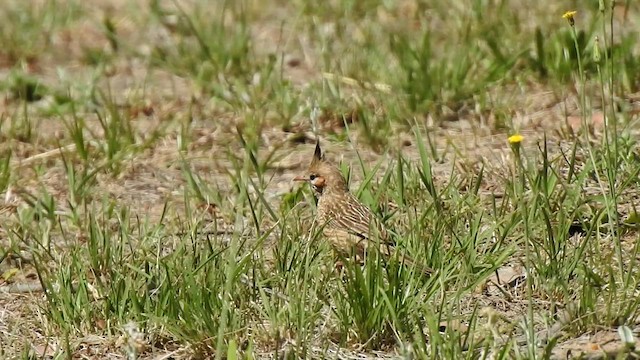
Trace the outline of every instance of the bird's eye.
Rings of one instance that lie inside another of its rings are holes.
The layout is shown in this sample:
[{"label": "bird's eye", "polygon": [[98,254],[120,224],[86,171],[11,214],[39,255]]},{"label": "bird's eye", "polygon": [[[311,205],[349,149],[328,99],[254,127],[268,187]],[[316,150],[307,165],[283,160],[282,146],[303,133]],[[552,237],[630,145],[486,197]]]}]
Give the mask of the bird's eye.
[{"label": "bird's eye", "polygon": [[316,175],[315,174],[311,174],[309,178],[312,182],[314,179],[316,179]]}]

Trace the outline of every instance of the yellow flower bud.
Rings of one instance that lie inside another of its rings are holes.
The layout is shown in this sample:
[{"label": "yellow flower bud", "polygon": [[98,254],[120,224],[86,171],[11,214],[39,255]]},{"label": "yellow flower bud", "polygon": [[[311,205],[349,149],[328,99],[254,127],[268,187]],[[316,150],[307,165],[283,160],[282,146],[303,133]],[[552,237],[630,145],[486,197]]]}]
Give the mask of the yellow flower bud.
[{"label": "yellow flower bud", "polygon": [[562,17],[568,21],[571,27],[575,25],[575,22],[574,17],[577,12],[578,11],[568,11],[564,13]]}]

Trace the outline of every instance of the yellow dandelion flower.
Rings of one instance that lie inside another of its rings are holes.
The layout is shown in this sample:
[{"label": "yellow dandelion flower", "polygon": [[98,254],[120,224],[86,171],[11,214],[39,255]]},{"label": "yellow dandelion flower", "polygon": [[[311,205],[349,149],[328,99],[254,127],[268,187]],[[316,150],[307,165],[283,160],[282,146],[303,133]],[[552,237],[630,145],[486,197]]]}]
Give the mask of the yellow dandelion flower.
[{"label": "yellow dandelion flower", "polygon": [[567,11],[561,16],[569,22],[570,26],[574,26],[575,22],[574,17],[576,15],[577,11]]},{"label": "yellow dandelion flower", "polygon": [[524,139],[524,136],[523,136],[519,134],[515,134],[509,137],[508,138],[508,142],[511,144],[517,144],[521,143]]}]

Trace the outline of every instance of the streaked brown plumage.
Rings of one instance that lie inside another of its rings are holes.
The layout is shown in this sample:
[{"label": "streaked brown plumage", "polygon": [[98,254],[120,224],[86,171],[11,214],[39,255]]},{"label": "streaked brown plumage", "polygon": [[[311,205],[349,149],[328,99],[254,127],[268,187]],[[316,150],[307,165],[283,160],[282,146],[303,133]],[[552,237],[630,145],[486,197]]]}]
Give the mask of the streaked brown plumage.
[{"label": "streaked brown plumage", "polygon": [[321,227],[324,235],[336,249],[344,253],[348,253],[355,250],[359,253],[367,248],[369,241],[373,239],[374,233],[378,233],[381,244],[386,244],[387,232],[370,210],[349,192],[347,183],[338,168],[324,159],[319,143],[317,143],[313,159],[305,176],[298,177],[294,180],[309,182],[318,198],[316,220],[316,224]]},{"label": "streaked brown plumage", "polygon": [[[330,242],[337,251],[348,255],[354,253],[361,255],[371,244],[380,244],[380,253],[387,256],[392,254],[394,245],[388,232],[384,226],[377,218],[368,207],[361,203],[349,190],[347,182],[337,167],[325,160],[318,141],[316,145],[313,159],[305,175],[296,177],[294,181],[304,181],[309,182],[318,198],[316,220],[316,224],[322,228],[323,234]],[[410,259],[403,257],[406,262],[414,263]],[[427,270],[423,272],[431,272]]]}]

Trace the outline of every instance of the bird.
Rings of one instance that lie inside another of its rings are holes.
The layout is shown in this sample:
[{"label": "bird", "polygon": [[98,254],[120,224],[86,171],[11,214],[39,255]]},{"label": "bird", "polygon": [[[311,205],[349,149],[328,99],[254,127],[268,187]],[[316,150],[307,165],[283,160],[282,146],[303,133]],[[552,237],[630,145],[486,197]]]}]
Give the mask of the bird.
[{"label": "bird", "polygon": [[[294,181],[305,182],[309,183],[317,199],[315,222],[317,226],[321,227],[323,235],[337,252],[341,254],[361,256],[367,251],[371,251],[370,247],[378,245],[379,253],[386,257],[393,256],[395,249],[395,244],[388,230],[372,211],[350,192],[348,184],[338,167],[326,160],[318,140],[317,142],[312,160],[305,174],[295,177]],[[401,257],[407,264],[415,264],[414,260],[405,255]],[[432,270],[422,266],[419,266],[423,273],[430,274]]]}]

